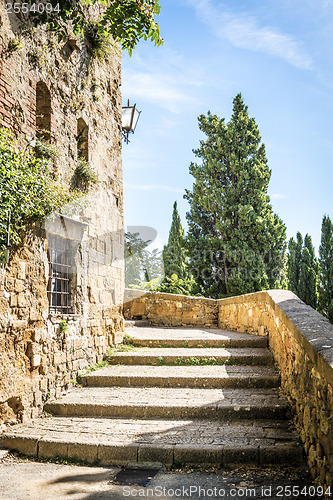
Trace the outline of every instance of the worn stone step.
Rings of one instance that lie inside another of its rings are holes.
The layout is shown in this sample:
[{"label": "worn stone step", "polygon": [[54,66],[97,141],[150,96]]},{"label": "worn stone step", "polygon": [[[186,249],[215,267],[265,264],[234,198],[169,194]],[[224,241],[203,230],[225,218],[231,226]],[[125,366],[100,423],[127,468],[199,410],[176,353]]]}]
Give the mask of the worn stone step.
[{"label": "worn stone step", "polygon": [[197,418],[226,419],[249,418],[281,419],[286,418],[289,406],[286,399],[279,390],[269,389],[215,389],[143,387],[126,387],[102,388],[87,387],[71,391],[59,400],[48,401],[45,406],[46,411],[58,416],[79,416],[137,418]]},{"label": "worn stone step", "polygon": [[277,371],[273,367],[259,366],[234,366],[222,365],[200,366],[146,366],[142,365],[139,367],[135,365],[111,365],[81,376],[82,385],[99,387],[124,386],[149,387],[182,387],[215,388],[229,387],[238,388],[265,388],[278,387],[279,383],[279,376]]},{"label": "worn stone step", "polygon": [[167,466],[178,460],[190,465],[205,466],[209,465],[230,466],[235,464],[268,465],[301,463],[303,459],[302,449],[296,445],[297,435],[289,430],[287,421],[243,420],[232,422],[222,422],[214,420],[158,420],[54,417],[40,419],[16,426],[2,435],[0,445],[20,452],[26,455],[47,458],[79,459],[89,463],[99,463],[103,465],[126,465],[130,462],[160,461]]},{"label": "worn stone step", "polygon": [[138,327],[148,327],[150,324],[151,323],[147,320],[125,320],[124,323],[125,328]]},{"label": "worn stone step", "polygon": [[272,365],[274,360],[271,352],[265,348],[183,348],[160,348],[139,347],[126,351],[115,351],[107,357],[109,364],[143,365],[154,364],[152,365],[175,364],[187,363],[190,365],[205,363],[210,364],[222,364],[226,363],[233,364],[264,365]]},{"label": "worn stone step", "polygon": [[165,347],[267,347],[268,343],[268,336],[260,336],[227,331],[219,329],[197,328],[169,328],[161,327],[139,328],[126,328],[126,335],[123,342],[136,346]]}]

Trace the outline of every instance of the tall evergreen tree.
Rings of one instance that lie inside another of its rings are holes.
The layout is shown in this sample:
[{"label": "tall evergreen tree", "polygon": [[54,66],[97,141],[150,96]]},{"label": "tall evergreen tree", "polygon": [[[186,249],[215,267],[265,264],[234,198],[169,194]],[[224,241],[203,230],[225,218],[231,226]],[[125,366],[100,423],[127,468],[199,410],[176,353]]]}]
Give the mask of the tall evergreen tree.
[{"label": "tall evergreen tree", "polygon": [[297,295],[299,296],[300,290],[300,274],[302,255],[303,242],[303,238],[300,232],[297,232],[296,241],[291,237],[288,243],[287,269],[288,286],[289,290],[293,291]]},{"label": "tall evergreen tree", "polygon": [[319,290],[319,311],[323,314],[333,323],[333,225],[331,219],[325,215],[322,222],[321,241],[319,252],[320,281]]},{"label": "tall evergreen tree", "polygon": [[151,242],[151,240],[144,241],[140,237],[139,233],[126,232],[125,235],[125,250],[124,254],[125,258],[125,287],[133,287],[141,289],[149,282],[157,280],[153,285],[157,287],[163,276],[163,268],[161,251],[157,249],[150,251],[147,248]]},{"label": "tall evergreen tree", "polygon": [[307,234],[304,239],[304,243],[301,256],[299,280],[299,297],[307,304],[315,309],[317,308],[318,294],[317,290],[318,284],[318,265],[311,237]]},{"label": "tall evergreen tree", "polygon": [[267,193],[271,172],[268,166],[265,151],[255,120],[249,117],[247,109],[239,93],[233,101],[233,114],[229,123],[208,112],[208,116],[199,116],[199,127],[206,135],[206,140],[202,140],[198,149],[193,152],[201,159],[201,164],[191,163],[190,171],[194,178],[193,191],[187,190],[185,197],[189,202],[190,210],[187,215],[189,229],[187,238],[190,258],[190,271],[197,283],[197,291],[212,297],[258,291],[275,286],[282,270],[285,247],[285,227],[281,219],[273,212]]},{"label": "tall evergreen tree", "polygon": [[186,279],[187,275],[187,259],[185,247],[185,237],[177,207],[177,203],[176,200],[173,206],[172,222],[169,234],[168,243],[164,246],[163,253],[164,269],[165,275],[170,277],[175,274],[182,279]]},{"label": "tall evergreen tree", "polygon": [[150,241],[144,241],[140,238],[139,233],[131,233],[129,232],[125,234],[125,286],[130,286],[141,281],[145,279],[145,268],[144,264],[145,258],[145,248],[149,245]]}]

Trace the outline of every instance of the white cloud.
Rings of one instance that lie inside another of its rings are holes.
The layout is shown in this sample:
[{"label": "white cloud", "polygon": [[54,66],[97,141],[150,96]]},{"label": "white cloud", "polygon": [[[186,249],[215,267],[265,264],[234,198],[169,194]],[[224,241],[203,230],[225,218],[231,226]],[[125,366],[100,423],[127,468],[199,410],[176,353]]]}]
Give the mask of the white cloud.
[{"label": "white cloud", "polygon": [[[185,57],[181,51],[176,51],[168,47],[163,46],[153,53],[149,52],[147,54],[143,51],[146,57],[140,55],[140,51],[137,51],[131,59],[124,58],[123,65],[122,92],[123,96],[131,95],[131,99],[135,99],[148,102],[163,108],[175,114],[183,113],[186,107],[193,108],[193,105],[202,105],[202,87],[216,86],[216,82],[212,76],[203,72],[202,65],[194,58]],[[224,81],[220,82],[220,86]]]},{"label": "white cloud", "polygon": [[184,193],[184,189],[163,185],[137,185],[125,184],[124,187],[128,189],[140,191],[148,191],[153,192],[162,191],[169,192]]},{"label": "white cloud", "polygon": [[272,199],[283,199],[287,198],[287,195],[279,193],[273,193],[275,194],[271,194],[270,197]]},{"label": "white cloud", "polygon": [[138,99],[147,101],[164,108],[174,113],[178,113],[183,110],[185,104],[191,104],[200,102],[191,94],[189,89],[194,86],[192,82],[186,82],[177,75],[172,76],[172,73],[165,73],[150,71],[149,72],[137,71],[137,72],[127,70],[123,79],[123,95],[131,95],[133,99]]},{"label": "white cloud", "polygon": [[194,7],[198,15],[211,29],[219,38],[227,40],[236,47],[259,52],[285,60],[288,63],[300,69],[311,69],[312,65],[312,59],[303,49],[301,43],[292,36],[288,34],[280,33],[276,28],[268,26],[261,26],[255,17],[243,14],[232,14],[223,10],[220,3],[218,8],[212,0],[187,0],[188,3]]},{"label": "white cloud", "polygon": [[333,6],[333,0],[322,0],[321,3],[322,7],[325,8]]}]

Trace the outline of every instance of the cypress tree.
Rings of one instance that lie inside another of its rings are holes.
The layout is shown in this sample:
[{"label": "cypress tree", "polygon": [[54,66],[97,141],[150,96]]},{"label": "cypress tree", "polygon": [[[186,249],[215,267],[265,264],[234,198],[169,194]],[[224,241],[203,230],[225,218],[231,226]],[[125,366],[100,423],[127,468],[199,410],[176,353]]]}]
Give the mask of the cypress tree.
[{"label": "cypress tree", "polygon": [[288,243],[287,270],[288,284],[288,289],[292,291],[299,296],[300,292],[300,274],[302,255],[303,242],[303,238],[300,232],[297,232],[296,241],[291,237]]},{"label": "cypress tree", "polygon": [[177,203],[176,200],[173,206],[172,222],[171,227],[169,232],[168,243],[164,246],[163,253],[164,268],[165,276],[171,277],[175,273],[179,279],[186,279],[187,275],[187,259],[185,247],[185,237],[184,230],[182,227],[180,218],[177,207]]},{"label": "cypress tree", "polygon": [[324,315],[333,323],[333,225],[329,217],[325,215],[322,222],[321,241],[319,252],[320,283],[319,288],[319,310]]},{"label": "cypress tree", "polygon": [[229,123],[210,113],[199,117],[199,127],[206,135],[206,139],[200,142],[200,147],[193,153],[202,160],[200,164],[192,163],[190,169],[194,182],[192,191],[187,190],[185,197],[189,202],[190,210],[187,214],[189,229],[187,237],[190,260],[190,272],[197,284],[197,292],[213,297],[259,291],[276,285],[282,272],[285,247],[285,227],[281,219],[273,212],[267,193],[271,172],[268,166],[265,151],[255,120],[249,117],[247,109],[239,93],[233,101],[233,114]]},{"label": "cypress tree", "polygon": [[318,283],[318,265],[311,237],[307,234],[304,239],[304,245],[302,250],[299,275],[299,297],[307,304],[316,309],[318,297],[317,287]]}]

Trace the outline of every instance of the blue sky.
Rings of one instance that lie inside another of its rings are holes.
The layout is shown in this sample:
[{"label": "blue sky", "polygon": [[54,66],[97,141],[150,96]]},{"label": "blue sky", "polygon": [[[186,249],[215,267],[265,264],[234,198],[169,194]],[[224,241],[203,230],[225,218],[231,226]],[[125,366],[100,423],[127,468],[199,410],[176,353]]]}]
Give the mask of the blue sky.
[{"label": "blue sky", "polygon": [[191,161],[196,161],[192,151],[204,136],[199,131],[197,117],[210,111],[229,121],[232,110],[232,100],[238,92],[242,93],[250,115],[256,119],[266,151],[272,174],[269,191],[273,208],[287,225],[287,237],[295,236],[297,230],[311,235],[317,251],[320,243],[321,223],[324,213],[333,217],[332,187],[333,171],[333,0],[161,0],[162,10],[158,19],[162,35],[165,41],[163,47],[156,47],[150,42],[140,42],[132,57],[123,55],[122,91],[124,104],[129,98],[142,112],[136,131],[129,145],[123,145],[124,198],[125,224],[131,226],[151,226],[157,230],[157,237],[152,247],[161,247],[167,240],[170,227],[173,202],[177,200],[184,228],[189,204],[183,198],[185,189],[192,189],[193,179],[188,170]]}]

